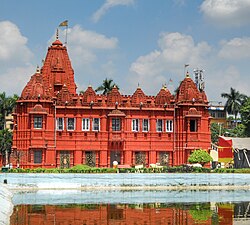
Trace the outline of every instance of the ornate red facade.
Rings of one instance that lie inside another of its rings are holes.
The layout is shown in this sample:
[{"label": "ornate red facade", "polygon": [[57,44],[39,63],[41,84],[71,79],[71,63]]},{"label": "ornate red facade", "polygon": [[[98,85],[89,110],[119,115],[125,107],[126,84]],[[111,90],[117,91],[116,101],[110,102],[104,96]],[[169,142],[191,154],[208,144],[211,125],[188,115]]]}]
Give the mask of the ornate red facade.
[{"label": "ornate red facade", "polygon": [[199,91],[191,78],[187,75],[180,85],[177,94],[173,96],[164,86],[156,96],[147,96],[139,86],[132,95],[122,95],[115,86],[108,95],[98,95],[90,85],[83,94],[77,94],[73,71],[66,47],[57,39],[48,49],[47,55],[41,70],[37,70],[25,87],[17,103],[17,107],[14,116],[14,129],[12,163],[24,168],[43,167],[69,167],[79,164],[87,164],[99,167],[111,167],[114,160],[123,165],[130,165],[143,164],[147,166],[152,163],[158,163],[171,166],[186,163],[191,151],[198,148],[209,149],[210,145],[210,127],[207,98],[205,93]]},{"label": "ornate red facade", "polygon": [[[57,224],[73,224],[77,225],[88,224],[102,224],[117,225],[115,224],[124,225],[132,224],[143,225],[170,225],[196,224],[209,225],[213,224],[224,225],[230,225],[234,224],[234,216],[236,220],[240,217],[239,222],[248,221],[246,216],[239,217],[243,214],[238,215],[233,205],[218,202],[216,206],[218,219],[213,218],[212,211],[207,208],[197,210],[194,205],[176,205],[173,203],[165,206],[158,203],[152,203],[150,204],[131,205],[121,204],[117,205],[93,204],[87,205],[85,204],[64,206],[56,205],[21,205],[15,206],[13,213],[10,219],[11,224],[15,225],[32,224],[48,225]],[[234,214],[238,216],[237,218]]]}]

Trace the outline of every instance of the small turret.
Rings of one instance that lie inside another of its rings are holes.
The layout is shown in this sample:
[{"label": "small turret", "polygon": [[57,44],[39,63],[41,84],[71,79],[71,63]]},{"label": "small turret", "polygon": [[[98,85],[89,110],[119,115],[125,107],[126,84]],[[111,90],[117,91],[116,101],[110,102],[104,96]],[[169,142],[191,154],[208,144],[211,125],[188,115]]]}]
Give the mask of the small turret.
[{"label": "small turret", "polygon": [[182,81],[178,89],[178,91],[176,95],[176,102],[198,102],[203,103],[207,102],[206,96],[203,95],[206,93],[201,93],[198,89],[193,81],[190,77],[188,71],[186,74],[186,78]]}]

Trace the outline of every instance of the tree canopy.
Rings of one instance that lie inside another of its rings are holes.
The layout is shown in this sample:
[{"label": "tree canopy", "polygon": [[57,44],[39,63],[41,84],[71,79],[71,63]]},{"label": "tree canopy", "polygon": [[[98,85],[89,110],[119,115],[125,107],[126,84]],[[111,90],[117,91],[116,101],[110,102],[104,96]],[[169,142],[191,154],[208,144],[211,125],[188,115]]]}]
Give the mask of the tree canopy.
[{"label": "tree canopy", "polygon": [[213,143],[217,144],[218,140],[218,138],[219,136],[224,134],[226,130],[225,129],[221,124],[216,123],[212,123],[211,126],[211,139],[212,143]]},{"label": "tree canopy", "polygon": [[8,114],[12,113],[13,110],[16,104],[16,102],[18,98],[19,97],[15,94],[12,96],[6,96],[6,94],[7,93],[3,92],[1,93],[0,94],[0,129],[5,129],[6,124],[5,119],[5,118]]},{"label": "tree canopy", "polygon": [[101,91],[102,91],[102,94],[106,95],[111,91],[114,86],[116,86],[119,90],[119,88],[113,81],[113,79],[111,79],[105,78],[103,81],[102,85],[101,85],[95,90],[96,92]]},{"label": "tree canopy", "polygon": [[245,129],[247,137],[248,136],[250,136],[250,97],[248,97],[244,102],[240,110],[241,118],[243,124],[245,125],[246,129]]},{"label": "tree canopy", "polygon": [[225,104],[226,112],[227,110],[228,114],[231,114],[235,116],[235,121],[237,118],[237,116],[240,111],[240,109],[244,101],[246,100],[247,96],[243,94],[241,94],[233,88],[231,86],[230,93],[222,93],[221,95],[222,97],[227,99],[226,103]]},{"label": "tree canopy", "polygon": [[11,152],[12,144],[12,132],[7,129],[2,129],[4,130],[0,130],[0,151],[1,155],[3,155],[5,159],[5,164],[8,164],[9,159],[8,159]]},{"label": "tree canopy", "polygon": [[209,154],[206,150],[198,149],[199,150],[195,150],[190,156],[189,155],[188,162],[193,163],[200,163],[202,165],[211,161],[213,161],[212,157]]}]

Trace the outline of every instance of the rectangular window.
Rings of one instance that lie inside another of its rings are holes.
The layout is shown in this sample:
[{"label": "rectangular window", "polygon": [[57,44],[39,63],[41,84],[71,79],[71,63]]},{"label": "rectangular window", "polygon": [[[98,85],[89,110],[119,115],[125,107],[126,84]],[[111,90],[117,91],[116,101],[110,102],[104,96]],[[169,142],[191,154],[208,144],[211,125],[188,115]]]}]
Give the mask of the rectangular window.
[{"label": "rectangular window", "polygon": [[92,129],[94,131],[99,131],[100,129],[100,119],[98,118],[93,118]]},{"label": "rectangular window", "polygon": [[225,117],[225,113],[223,112],[218,112],[218,118],[224,118]]},{"label": "rectangular window", "polygon": [[57,130],[60,130],[58,131],[64,130],[64,119],[62,118],[57,118],[56,120],[56,124]]},{"label": "rectangular window", "polygon": [[75,130],[75,118],[67,118],[67,130],[71,131]]},{"label": "rectangular window", "polygon": [[43,128],[42,127],[42,116],[35,116],[34,119],[34,128],[39,129]]},{"label": "rectangular window", "polygon": [[90,119],[88,118],[83,118],[82,121],[82,130],[85,131],[89,131],[90,129]]},{"label": "rectangular window", "polygon": [[211,112],[210,115],[215,118],[216,117],[216,113],[215,112]]},{"label": "rectangular window", "polygon": [[163,130],[163,120],[161,119],[157,119],[157,127],[156,125],[157,132],[162,132]]},{"label": "rectangular window", "polygon": [[190,122],[190,132],[197,132],[197,120],[191,119]]},{"label": "rectangular window", "polygon": [[34,163],[39,164],[43,163],[42,162],[42,151],[41,150],[38,150],[34,151]]},{"label": "rectangular window", "polygon": [[85,154],[85,164],[89,166],[94,167],[96,166],[96,155],[95,151],[86,151]]},{"label": "rectangular window", "polygon": [[112,118],[112,131],[120,131],[121,129],[120,118]]},{"label": "rectangular window", "polygon": [[137,132],[139,131],[139,119],[132,119],[132,131]]},{"label": "rectangular window", "polygon": [[166,120],[166,132],[173,132],[173,120]]},{"label": "rectangular window", "polygon": [[146,152],[135,152],[135,164],[140,165],[141,164],[145,165],[146,163]]},{"label": "rectangular window", "polygon": [[148,132],[149,130],[149,119],[143,119],[143,132]]}]

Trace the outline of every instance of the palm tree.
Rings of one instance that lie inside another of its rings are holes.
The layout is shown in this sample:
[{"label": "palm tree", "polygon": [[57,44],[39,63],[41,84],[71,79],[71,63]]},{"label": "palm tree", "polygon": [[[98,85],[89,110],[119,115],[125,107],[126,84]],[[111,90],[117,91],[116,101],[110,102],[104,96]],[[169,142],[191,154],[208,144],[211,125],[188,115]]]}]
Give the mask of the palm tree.
[{"label": "palm tree", "polygon": [[223,93],[222,92],[221,97],[228,99],[227,100],[225,104],[226,112],[227,110],[228,114],[233,114],[235,118],[235,122],[238,114],[242,105],[246,98],[247,97],[243,94],[241,94],[237,91],[231,87],[230,92],[231,93]]},{"label": "palm tree", "polygon": [[13,96],[14,97],[9,96],[7,97],[5,92],[1,92],[3,93],[0,93],[0,129],[5,129],[6,124],[5,117],[12,112],[16,104],[18,97],[15,93]]},{"label": "palm tree", "polygon": [[96,92],[101,91],[103,91],[102,94],[106,95],[111,91],[114,86],[116,86],[119,90],[119,88],[113,81],[113,79],[109,79],[107,78],[104,80],[103,81],[102,85],[101,85],[95,90]]}]

